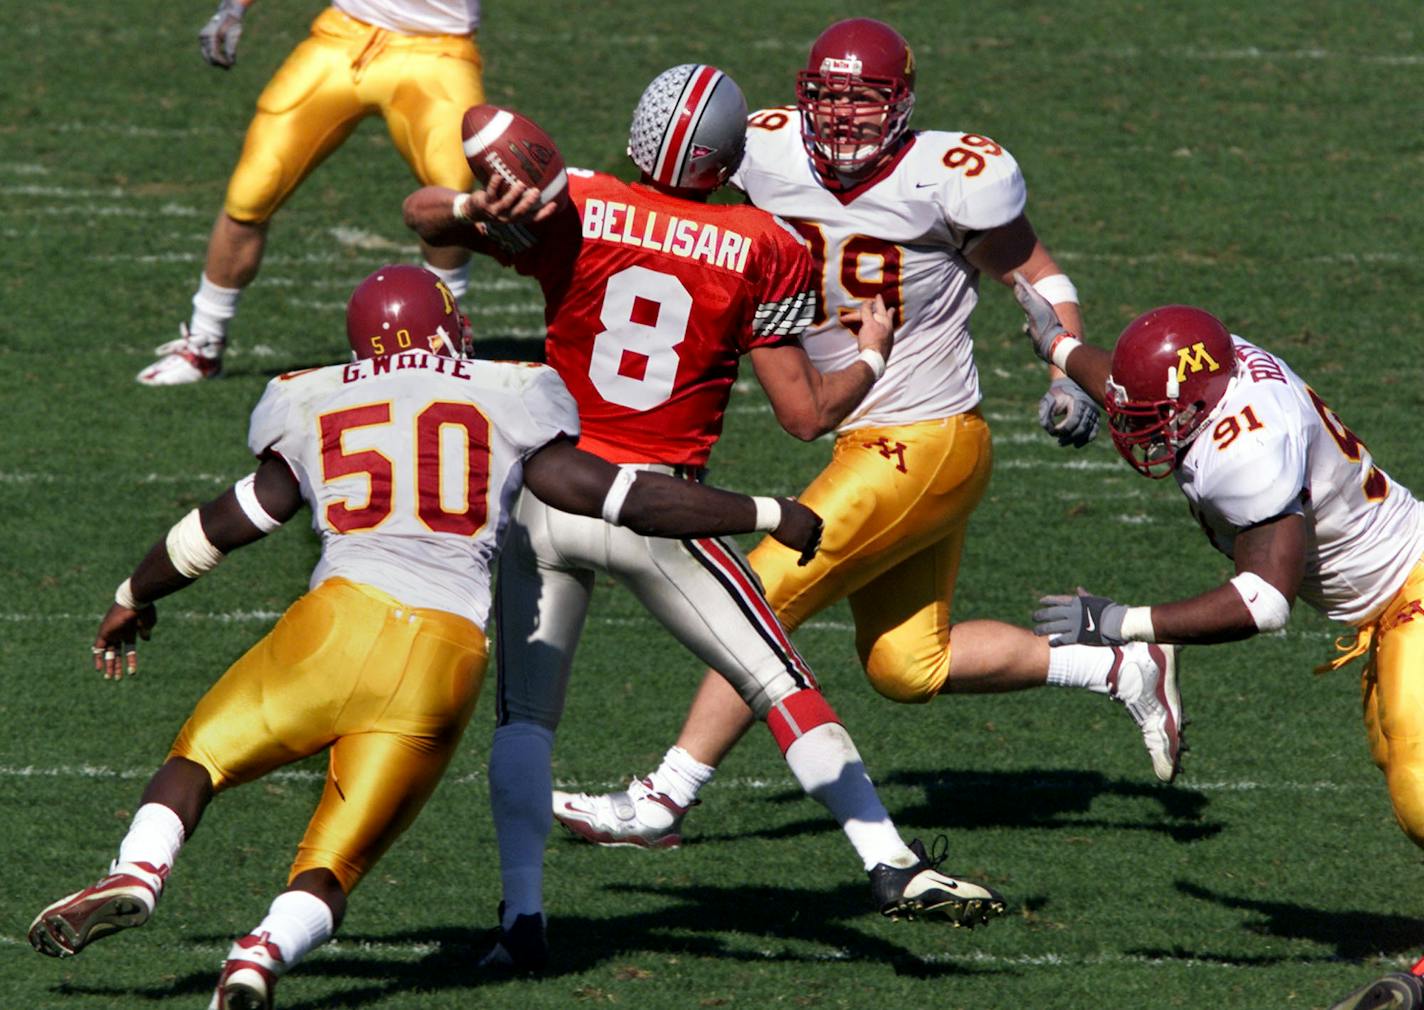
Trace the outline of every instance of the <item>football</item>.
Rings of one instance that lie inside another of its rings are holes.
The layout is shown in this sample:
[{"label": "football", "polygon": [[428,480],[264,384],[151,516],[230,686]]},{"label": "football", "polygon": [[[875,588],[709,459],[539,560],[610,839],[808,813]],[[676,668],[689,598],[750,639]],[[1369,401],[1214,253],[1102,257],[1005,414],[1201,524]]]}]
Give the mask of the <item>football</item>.
[{"label": "football", "polygon": [[553,140],[534,122],[516,112],[489,104],[470,107],[462,118],[462,137],[464,154],[475,177],[484,185],[497,174],[512,182],[519,182],[539,190],[542,204],[559,199],[567,192],[567,178],[564,160]]}]

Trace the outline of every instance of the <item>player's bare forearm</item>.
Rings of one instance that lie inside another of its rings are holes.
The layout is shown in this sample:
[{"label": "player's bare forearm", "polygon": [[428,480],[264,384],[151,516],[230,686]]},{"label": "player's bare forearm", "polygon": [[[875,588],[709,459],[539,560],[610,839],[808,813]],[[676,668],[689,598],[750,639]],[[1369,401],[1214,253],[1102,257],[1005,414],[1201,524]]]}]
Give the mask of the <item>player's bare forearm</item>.
[{"label": "player's bare forearm", "polygon": [[1192,598],[1151,606],[1151,616],[1156,642],[1186,645],[1222,643],[1250,638],[1259,632],[1237,590],[1231,584],[1223,584]]},{"label": "player's bare forearm", "polygon": [[1091,344],[1084,343],[1069,354],[1066,361],[1066,374],[1100,406],[1104,403],[1107,379],[1110,373],[1111,355],[1107,350]]},{"label": "player's bare forearm", "polygon": [[477,243],[480,236],[475,222],[457,217],[455,211],[455,199],[461,195],[459,191],[445,187],[426,186],[410,194],[403,203],[403,216],[406,225],[428,244],[440,246],[457,245],[470,247]]},{"label": "player's bare forearm", "polygon": [[772,406],[777,420],[788,433],[801,440],[810,441],[835,429],[864,398],[877,377],[869,365],[860,360],[836,372],[822,373],[817,370],[799,344],[785,344],[772,347],[755,348],[750,355],[752,364]]}]

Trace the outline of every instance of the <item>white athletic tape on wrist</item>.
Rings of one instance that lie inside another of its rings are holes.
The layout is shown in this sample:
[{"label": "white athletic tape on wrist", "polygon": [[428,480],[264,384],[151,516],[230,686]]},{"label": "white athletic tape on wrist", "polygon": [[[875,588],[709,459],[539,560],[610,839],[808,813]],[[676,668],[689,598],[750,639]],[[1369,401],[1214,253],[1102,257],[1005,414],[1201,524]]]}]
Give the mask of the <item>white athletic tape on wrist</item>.
[{"label": "white athletic tape on wrist", "polygon": [[620,469],[609,488],[602,505],[602,516],[605,521],[614,526],[620,526],[621,511],[626,498],[633,484],[637,478],[637,471],[630,469]]},{"label": "white athletic tape on wrist", "polygon": [[1076,288],[1067,275],[1059,273],[1040,278],[1032,283],[1032,287],[1051,304],[1070,303],[1078,304],[1079,300]]},{"label": "white athletic tape on wrist", "polygon": [[756,507],[756,523],[755,530],[761,532],[770,532],[774,530],[782,523],[782,505],[779,499],[755,495],[752,499]]},{"label": "white athletic tape on wrist", "polygon": [[1138,607],[1128,607],[1124,615],[1120,631],[1121,637],[1127,641],[1155,642],[1155,630],[1152,622],[1150,605]]},{"label": "white athletic tape on wrist", "polygon": [[115,603],[128,609],[138,611],[141,607],[132,594],[131,579],[125,579],[117,588],[115,594]]},{"label": "white athletic tape on wrist", "polygon": [[871,348],[866,348],[861,350],[857,356],[857,360],[863,362],[869,366],[874,376],[878,380],[883,374],[886,367],[886,359],[880,352]]},{"label": "white athletic tape on wrist", "polygon": [[1251,615],[1258,631],[1276,631],[1285,627],[1290,618],[1290,604],[1281,592],[1255,573],[1247,571],[1237,575],[1229,581],[1238,592]]},{"label": "white athletic tape on wrist", "polygon": [[1066,363],[1069,355],[1083,343],[1071,332],[1065,330],[1054,339],[1050,349],[1048,357],[1051,363],[1061,371],[1067,372]]},{"label": "white athletic tape on wrist", "polygon": [[463,192],[458,194],[453,198],[451,210],[453,217],[457,220],[469,222],[473,219],[470,208],[472,197],[470,193]]},{"label": "white athletic tape on wrist", "polygon": [[255,480],[256,474],[252,473],[239,480],[234,486],[237,501],[243,512],[256,528],[265,534],[279,527],[282,522],[270,515],[258,500],[255,490]]},{"label": "white athletic tape on wrist", "polygon": [[166,547],[170,560],[179,573],[190,579],[195,579],[216,566],[225,556],[208,539],[202,527],[198,509],[194,508],[169,530],[166,541]]}]

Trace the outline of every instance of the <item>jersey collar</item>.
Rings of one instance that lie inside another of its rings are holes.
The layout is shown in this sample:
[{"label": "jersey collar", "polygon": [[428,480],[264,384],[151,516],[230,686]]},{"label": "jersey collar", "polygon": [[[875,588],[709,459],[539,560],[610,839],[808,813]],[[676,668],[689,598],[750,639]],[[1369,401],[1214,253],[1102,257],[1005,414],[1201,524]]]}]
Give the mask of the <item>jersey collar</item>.
[{"label": "jersey collar", "polygon": [[861,195],[891,175],[899,164],[914,145],[918,134],[910,131],[907,139],[886,163],[869,176],[849,187],[842,189],[830,188],[811,164],[812,175],[825,190],[838,199],[843,206],[849,204]]}]

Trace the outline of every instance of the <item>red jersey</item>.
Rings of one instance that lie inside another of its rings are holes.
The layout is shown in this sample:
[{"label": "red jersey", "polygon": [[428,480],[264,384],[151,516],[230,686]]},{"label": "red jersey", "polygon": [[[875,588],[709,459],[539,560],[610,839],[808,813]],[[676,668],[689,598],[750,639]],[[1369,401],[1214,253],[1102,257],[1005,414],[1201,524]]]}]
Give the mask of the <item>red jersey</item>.
[{"label": "red jersey", "polygon": [[580,447],[616,463],[651,462],[702,467],[719,435],[740,356],[756,347],[775,345],[797,337],[811,321],[815,300],[811,259],[798,235],[776,217],[747,205],[711,205],[679,199],[602,173],[569,170],[569,191],[573,213],[561,213],[542,227],[535,246],[512,257],[516,269],[539,280],[546,300],[546,357],[575,397],[581,421]]}]

